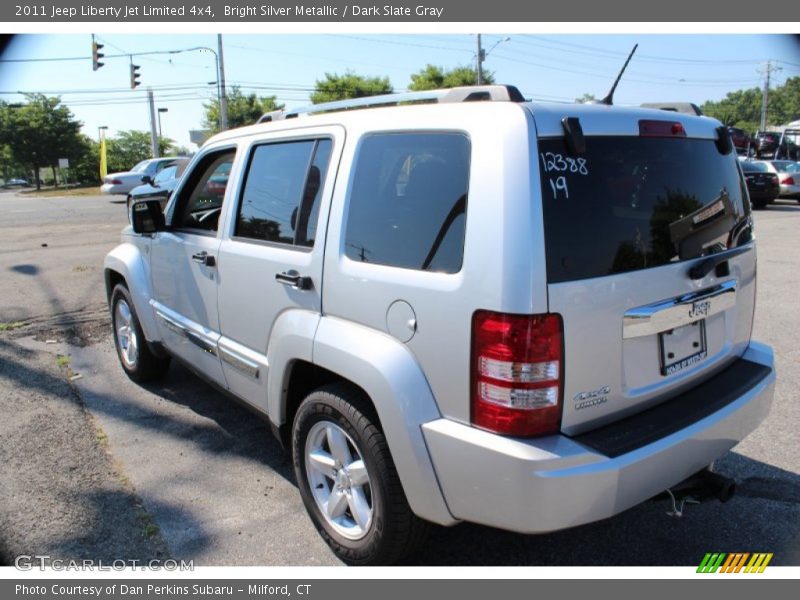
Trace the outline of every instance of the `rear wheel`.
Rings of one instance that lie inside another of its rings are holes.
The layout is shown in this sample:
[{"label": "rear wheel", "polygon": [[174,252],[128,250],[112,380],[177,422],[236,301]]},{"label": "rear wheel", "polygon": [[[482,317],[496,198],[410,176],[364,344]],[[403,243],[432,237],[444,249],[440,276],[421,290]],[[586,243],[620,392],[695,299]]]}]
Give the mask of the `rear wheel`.
[{"label": "rear wheel", "polygon": [[410,554],[424,538],[428,525],[413,514],[408,503],[372,406],[360,391],[350,386],[338,384],[312,392],[301,404],[294,422],[292,446],[295,472],[302,499],[316,528],[337,556],[346,563],[356,565],[391,564]]},{"label": "rear wheel", "polygon": [[761,199],[759,200],[752,200],[751,203],[753,208],[758,210],[765,209],[768,204],[768,201]]},{"label": "rear wheel", "polygon": [[121,365],[130,379],[140,382],[156,379],[165,373],[170,363],[170,358],[157,356],[149,348],[137,316],[127,287],[123,284],[118,284],[113,290],[111,300],[112,323],[115,345]]}]

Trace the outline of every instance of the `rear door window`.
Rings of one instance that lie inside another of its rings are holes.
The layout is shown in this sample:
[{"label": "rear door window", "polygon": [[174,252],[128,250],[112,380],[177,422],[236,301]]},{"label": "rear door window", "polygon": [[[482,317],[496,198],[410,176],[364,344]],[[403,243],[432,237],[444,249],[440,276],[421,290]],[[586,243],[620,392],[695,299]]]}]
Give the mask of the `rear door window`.
[{"label": "rear door window", "polygon": [[571,158],[563,138],[539,139],[539,155],[544,216],[548,281],[552,283],[597,277],[655,267],[721,251],[751,240],[744,182],[736,166],[735,154],[721,155],[713,140],[643,137],[609,137],[586,137],[586,153]]}]

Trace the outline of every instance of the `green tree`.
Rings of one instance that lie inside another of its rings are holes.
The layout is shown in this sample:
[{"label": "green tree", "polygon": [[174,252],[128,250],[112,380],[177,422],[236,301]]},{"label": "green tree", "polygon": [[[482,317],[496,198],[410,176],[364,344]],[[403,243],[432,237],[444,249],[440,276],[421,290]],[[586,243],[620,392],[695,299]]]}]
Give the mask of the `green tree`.
[{"label": "green tree", "polygon": [[704,114],[717,119],[727,126],[738,127],[749,132],[757,131],[760,122],[762,99],[762,92],[758,87],[745,90],[738,90],[728,93],[721,101],[707,101],[700,107]]},{"label": "green tree", "polygon": [[[419,91],[476,85],[477,77],[474,69],[469,66],[458,66],[446,72],[443,67],[428,64],[425,68],[411,75],[411,82],[407,89],[414,91]],[[483,71],[483,80],[485,84],[494,84],[494,76],[492,72]]]},{"label": "green tree", "polygon": [[[133,130],[119,132],[116,136],[107,139],[107,167],[109,173],[127,171],[139,162],[152,157],[151,144],[151,136],[148,132]],[[162,136],[159,140],[159,155],[167,155],[174,144],[174,140]]]},{"label": "green tree", "polygon": [[24,165],[35,174],[37,190],[40,186],[39,179],[40,168],[51,167],[55,174],[59,158],[66,158],[73,162],[77,162],[86,150],[80,132],[82,124],[75,119],[67,107],[62,105],[59,97],[50,97],[40,94],[27,94],[25,103],[17,104],[0,103],[0,146],[5,146],[15,162]]},{"label": "green tree", "polygon": [[[254,124],[265,113],[284,108],[283,104],[277,102],[276,95],[258,97],[255,93],[244,94],[239,86],[232,86],[226,94],[227,99],[228,127],[233,128]],[[215,99],[205,104],[204,127],[215,133],[220,131],[219,122],[220,108],[219,110],[219,100]]]},{"label": "green tree", "polygon": [[594,94],[588,93],[584,93],[583,95],[575,99],[576,104],[577,103],[590,103],[596,101],[596,97]]},{"label": "green tree", "polygon": [[348,71],[341,75],[329,73],[325,73],[325,80],[316,80],[315,91],[309,96],[314,104],[339,100],[393,93],[393,89],[387,77],[364,77]]}]

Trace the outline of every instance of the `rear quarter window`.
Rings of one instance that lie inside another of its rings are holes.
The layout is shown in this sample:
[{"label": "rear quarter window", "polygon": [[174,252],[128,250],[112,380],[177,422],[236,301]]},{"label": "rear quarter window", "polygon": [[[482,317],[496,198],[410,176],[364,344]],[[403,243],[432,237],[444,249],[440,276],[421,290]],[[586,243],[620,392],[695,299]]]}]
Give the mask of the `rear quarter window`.
[{"label": "rear quarter window", "polygon": [[351,260],[410,269],[450,273],[459,272],[462,266],[469,172],[470,141],[463,133],[397,133],[368,135],[362,140],[356,159],[346,224],[345,253]]}]

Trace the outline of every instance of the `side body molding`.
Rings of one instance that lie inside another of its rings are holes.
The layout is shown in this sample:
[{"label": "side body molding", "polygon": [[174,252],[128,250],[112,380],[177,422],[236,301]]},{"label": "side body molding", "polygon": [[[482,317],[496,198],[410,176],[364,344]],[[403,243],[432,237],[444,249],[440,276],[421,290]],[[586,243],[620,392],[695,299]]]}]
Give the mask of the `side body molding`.
[{"label": "side body molding", "polygon": [[410,506],[417,515],[441,525],[452,525],[456,522],[446,505],[422,433],[422,424],[441,417],[427,381],[413,355],[405,345],[384,333],[330,316],[320,318],[313,349],[313,362],[318,365],[359,384],[371,398],[375,406],[396,467]]},{"label": "side body molding", "polygon": [[137,246],[129,242],[123,242],[106,255],[104,262],[104,270],[107,292],[109,299],[112,290],[110,284],[111,280],[110,272],[116,272],[124,278],[134,303],[134,307],[147,341],[155,342],[160,341],[153,310],[150,305],[150,300],[152,296],[151,280],[149,268],[149,264]]}]

